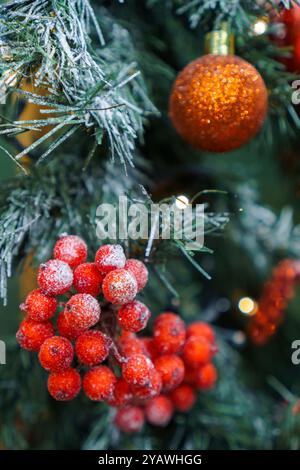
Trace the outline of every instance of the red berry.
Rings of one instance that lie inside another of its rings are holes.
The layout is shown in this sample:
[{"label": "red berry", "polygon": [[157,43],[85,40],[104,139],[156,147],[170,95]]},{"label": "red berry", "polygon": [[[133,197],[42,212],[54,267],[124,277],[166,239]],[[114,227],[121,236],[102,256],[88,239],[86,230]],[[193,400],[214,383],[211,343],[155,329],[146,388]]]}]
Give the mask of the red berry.
[{"label": "red berry", "polygon": [[214,343],[215,341],[215,334],[212,327],[207,323],[200,321],[199,322],[195,322],[191,324],[187,327],[186,333],[187,337],[188,338],[192,336],[199,337],[203,337],[209,341],[209,342]]},{"label": "red berry", "polygon": [[137,280],[138,292],[142,290],[145,286],[147,284],[148,278],[148,271],[145,265],[145,264],[138,260],[134,259],[128,259],[125,265],[125,269],[129,271],[136,279]]},{"label": "red berry", "polygon": [[64,370],[69,368],[72,362],[74,354],[73,349],[71,342],[67,339],[63,337],[59,336],[53,336],[53,337],[46,339],[42,345],[39,352],[39,359],[40,363],[45,370],[52,372],[56,372]]},{"label": "red berry", "polygon": [[76,290],[80,293],[84,293],[89,294],[93,296],[98,296],[101,290],[101,285],[103,280],[103,276],[99,271],[94,263],[84,263],[76,267],[74,274],[74,280],[73,284]]},{"label": "red berry", "polygon": [[143,411],[140,407],[134,406],[130,406],[119,409],[115,418],[115,425],[122,431],[126,433],[132,433],[139,432],[142,428],[144,424],[144,415]]},{"label": "red berry", "polygon": [[140,354],[136,354],[129,357],[122,367],[122,373],[124,378],[130,385],[135,386],[146,386],[150,381],[151,373],[154,367],[152,362],[147,356]]},{"label": "red berry", "polygon": [[185,371],[184,380],[183,382],[190,385],[195,386],[195,380],[196,382],[195,373],[195,369],[193,368],[187,367],[185,364]]},{"label": "red berry", "polygon": [[174,355],[164,355],[157,358],[154,363],[156,369],[159,373],[162,379],[163,389],[164,392],[168,392],[172,390],[177,387],[183,380],[185,371],[184,364],[181,358],[173,354]]},{"label": "red berry", "polygon": [[124,268],[126,262],[126,258],[123,249],[121,245],[111,245],[107,244],[109,245],[104,245],[100,247],[96,253],[95,259],[95,263],[98,269],[101,273],[106,274],[116,269]]},{"label": "red berry", "polygon": [[112,398],[117,379],[113,372],[106,366],[97,366],[89,370],[85,375],[83,379],[83,388],[85,393],[90,400],[97,401],[104,401]]},{"label": "red berry", "polygon": [[172,391],[171,395],[171,399],[176,410],[180,412],[186,412],[190,411],[193,407],[196,401],[196,394],[193,388],[190,386],[186,384],[182,384],[174,390]]},{"label": "red berry", "polygon": [[118,407],[123,406],[129,404],[133,397],[133,395],[130,386],[123,378],[119,378],[116,384],[113,392],[113,396],[107,400],[108,404],[111,406]]},{"label": "red berry", "polygon": [[207,339],[200,337],[189,337],[186,342],[183,349],[183,358],[186,365],[192,367],[196,367],[208,363],[211,359],[213,355],[214,351],[210,342],[207,341]]},{"label": "red berry", "polygon": [[76,328],[80,328],[82,330],[87,329],[95,325],[99,321],[100,317],[101,310],[100,305],[94,297],[89,294],[74,294],[69,300],[66,304],[64,311],[69,324]]},{"label": "red berry", "polygon": [[65,236],[61,236],[55,245],[54,250],[54,258],[63,261],[73,268],[86,261],[87,255],[87,246],[85,242],[79,237],[74,235],[67,235]]},{"label": "red berry", "polygon": [[18,331],[16,334],[16,338],[21,347],[27,350],[32,351],[38,351],[46,339],[52,337],[54,334],[54,329],[52,323],[48,322],[39,322],[29,319],[24,319],[21,323]]},{"label": "red berry", "polygon": [[201,390],[209,390],[213,388],[216,382],[217,378],[217,371],[215,367],[212,363],[208,363],[199,368],[195,373],[195,380],[197,388]]},{"label": "red berry", "polygon": [[50,394],[55,400],[62,401],[68,401],[73,399],[79,394],[81,386],[81,380],[80,375],[76,369],[70,368],[60,372],[54,372],[49,375],[48,380],[48,390]]},{"label": "red berry", "polygon": [[137,293],[137,283],[135,279],[129,272],[124,269],[117,269],[107,274],[103,281],[102,288],[105,299],[113,304],[126,304],[132,301],[135,297]]},{"label": "red berry", "polygon": [[94,330],[90,331],[87,331],[81,334],[78,338],[76,342],[75,349],[77,356],[80,362],[85,365],[92,366],[99,364],[104,361],[107,357],[109,353],[110,342],[108,337],[106,337],[101,331]]},{"label": "red berry", "polygon": [[159,395],[161,393],[162,387],[162,380],[160,375],[157,370],[153,369],[150,374],[149,383],[146,385],[141,387],[137,386],[132,386],[132,391],[134,395],[134,397],[140,399],[144,400],[147,399],[152,398]]},{"label": "red berry", "polygon": [[172,417],[174,411],[172,401],[167,397],[163,395],[159,395],[148,402],[145,409],[145,414],[148,422],[156,426],[166,426],[169,422]]},{"label": "red berry", "polygon": [[153,330],[154,332],[154,339],[155,345],[158,351],[163,354],[170,354],[179,352],[184,344],[186,336],[185,327],[184,323],[180,317],[172,313],[167,312],[158,316],[155,321]]},{"label": "red berry", "polygon": [[144,347],[145,351],[144,353],[149,356],[152,361],[154,361],[158,356],[159,355],[157,349],[155,345],[154,339],[150,337],[144,337],[140,338],[140,340],[142,343]]},{"label": "red berry", "polygon": [[57,306],[57,300],[53,297],[46,296],[40,289],[36,289],[31,292],[27,296],[24,304],[21,304],[20,308],[26,312],[29,318],[33,320],[40,321],[46,321],[53,317],[55,313]]},{"label": "red berry", "polygon": [[83,331],[83,330],[69,323],[68,314],[69,313],[61,312],[58,317],[57,320],[57,328],[60,335],[72,340],[76,339]]},{"label": "red berry", "polygon": [[143,342],[132,333],[123,331],[118,340],[118,344],[121,354],[126,357],[129,357],[135,354],[146,354],[146,351]]},{"label": "red berry", "polygon": [[133,332],[138,332],[145,328],[151,315],[150,311],[144,303],[135,300],[121,307],[118,312],[118,321],[121,327],[125,330]]},{"label": "red berry", "polygon": [[66,263],[57,259],[52,259],[40,265],[37,278],[39,287],[40,287],[44,294],[51,296],[55,296],[64,294],[69,290],[72,285],[73,281],[73,273],[69,265]]}]

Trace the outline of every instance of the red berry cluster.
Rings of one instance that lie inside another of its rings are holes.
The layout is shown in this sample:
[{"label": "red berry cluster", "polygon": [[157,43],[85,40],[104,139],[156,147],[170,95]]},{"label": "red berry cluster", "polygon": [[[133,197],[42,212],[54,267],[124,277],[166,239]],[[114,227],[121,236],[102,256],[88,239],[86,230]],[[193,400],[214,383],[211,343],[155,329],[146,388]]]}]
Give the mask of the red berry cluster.
[{"label": "red berry cluster", "polygon": [[248,332],[251,339],[256,345],[264,345],[268,340],[276,331],[283,318],[284,311],[290,298],[293,297],[296,284],[300,281],[300,262],[286,259],[280,262],[278,266],[274,269],[272,277],[269,282],[265,285],[261,296],[258,302],[256,314],[251,319],[248,326]]},{"label": "red berry cluster", "polygon": [[216,370],[211,361],[216,349],[214,332],[208,324],[202,322],[194,323],[187,328],[179,316],[169,312],[159,315],[154,322],[153,337],[139,337],[135,334],[145,328],[151,315],[146,305],[134,298],[146,286],[149,272],[143,263],[134,259],[127,259],[120,245],[103,245],[97,251],[94,262],[87,262],[87,246],[80,237],[64,235],[58,240],[54,248],[53,258],[39,267],[37,279],[39,288],[31,292],[20,308],[27,314],[20,326],[16,336],[19,343],[24,349],[37,352],[41,366],[49,373],[48,389],[51,396],[60,401],[68,401],[76,397],[82,387],[86,396],[92,401],[104,401],[117,409],[115,424],[126,433],[140,430],[146,418],[151,424],[163,426],[169,422],[174,411],[186,412],[192,408],[196,399],[195,389],[203,390],[212,388],[217,378]]}]

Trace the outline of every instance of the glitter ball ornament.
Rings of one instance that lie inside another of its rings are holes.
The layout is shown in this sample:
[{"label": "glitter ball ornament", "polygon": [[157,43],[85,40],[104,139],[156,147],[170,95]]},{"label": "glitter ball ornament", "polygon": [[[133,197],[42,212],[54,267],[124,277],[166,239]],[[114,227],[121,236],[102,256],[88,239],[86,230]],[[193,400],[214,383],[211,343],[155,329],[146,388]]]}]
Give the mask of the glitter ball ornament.
[{"label": "glitter ball ornament", "polygon": [[125,433],[133,433],[141,431],[144,424],[144,415],[143,411],[140,407],[134,406],[127,406],[129,407],[120,408],[117,413],[115,417],[115,424],[119,429]]},{"label": "glitter ball ornament", "polygon": [[113,304],[118,304],[122,305],[130,302],[134,299],[137,294],[137,281],[130,272],[124,269],[117,269],[107,274],[103,281],[102,288],[105,299]]},{"label": "glitter ball ornament", "polygon": [[136,279],[138,287],[138,292],[142,290],[146,285],[148,280],[148,271],[145,265],[145,264],[138,260],[134,259],[128,259],[125,265],[125,269],[129,271]]},{"label": "glitter ball ornament", "polygon": [[191,386],[186,384],[182,384],[174,390],[173,391],[170,396],[171,399],[174,407],[177,411],[182,412],[187,412],[191,410],[195,404],[196,400],[196,394],[194,390]]},{"label": "glitter ball ornament", "polygon": [[103,279],[103,275],[99,271],[94,263],[83,263],[78,266],[74,271],[74,279],[73,284],[78,293],[82,293],[89,294],[95,297],[99,295],[101,290],[101,287]]},{"label": "glitter ball ornament", "polygon": [[103,245],[97,250],[95,258],[95,263],[98,269],[101,273],[106,274],[112,271],[112,270],[124,268],[126,261],[126,259],[123,248],[119,245]]},{"label": "glitter ball ornament", "polygon": [[70,368],[63,371],[51,373],[48,378],[48,390],[50,394],[55,400],[60,401],[69,401],[75,398],[79,394],[81,387],[81,380],[80,375],[76,369]]},{"label": "glitter ball ornament", "polygon": [[100,305],[96,299],[92,296],[88,294],[74,294],[65,305],[65,311],[66,317],[70,325],[77,328],[83,329],[87,329],[95,325],[99,321],[100,317],[101,310]]},{"label": "glitter ball ornament", "polygon": [[106,366],[98,366],[89,370],[85,375],[83,379],[83,388],[85,393],[90,400],[97,401],[104,401],[112,397],[113,397],[114,388],[117,381],[117,379],[113,372]]},{"label": "glitter ball ornament", "polygon": [[68,235],[64,236],[61,236],[55,245],[53,255],[54,253],[54,258],[63,261],[73,268],[86,261],[87,255],[87,246],[85,242],[79,237],[74,235]]},{"label": "glitter ball ornament", "polygon": [[173,86],[169,103],[169,113],[173,124],[177,131],[186,141],[199,149],[214,152],[226,152],[240,147],[248,142],[251,138],[255,136],[262,126],[266,116],[268,104],[268,96],[265,84],[259,73],[251,64],[236,56],[230,55],[207,54],[187,65],[178,76]]},{"label": "glitter ball ornament", "polygon": [[148,384],[150,380],[151,373],[154,367],[152,362],[147,356],[140,354],[136,354],[129,357],[123,365],[122,368],[122,373],[124,378],[130,385],[135,386],[144,386]]},{"label": "glitter ball ornament", "polygon": [[135,300],[135,301],[126,304],[119,309],[118,314],[118,321],[121,327],[125,330],[133,332],[139,332],[145,328],[151,315],[150,311],[146,305],[141,302]]},{"label": "glitter ball ornament", "polygon": [[61,295],[65,293],[69,290],[72,285],[73,281],[73,272],[68,264],[58,259],[54,259],[40,265],[37,278],[39,287],[40,287],[44,294],[51,296]]},{"label": "glitter ball ornament", "polygon": [[181,349],[184,344],[186,336],[185,325],[181,318],[177,315],[169,312],[165,312],[157,317],[155,321],[153,330],[154,334],[154,342],[157,349],[161,354],[168,354],[177,353]]},{"label": "glitter ball ornament", "polygon": [[64,370],[69,368],[72,362],[74,354],[73,347],[70,341],[63,337],[57,336],[53,336],[53,337],[46,339],[42,345],[39,352],[39,359],[40,363],[45,370],[52,372],[56,372]]},{"label": "glitter ball ornament", "polygon": [[161,426],[163,427],[167,425],[172,417],[174,409],[171,399],[163,395],[159,395],[159,396],[152,399],[148,402],[145,409],[145,413],[147,421],[152,424],[156,426]]},{"label": "glitter ball ornament", "polygon": [[56,311],[57,305],[57,300],[53,297],[46,296],[40,289],[36,289],[28,294],[24,303],[20,305],[20,309],[26,312],[29,318],[33,320],[40,321],[46,321],[53,317]]},{"label": "glitter ball ornament", "polygon": [[16,334],[16,338],[19,344],[22,348],[33,352],[38,351],[46,339],[52,337],[54,334],[54,329],[52,323],[48,322],[38,322],[30,319],[26,319],[22,321]]},{"label": "glitter ball ornament", "polygon": [[75,348],[76,354],[80,362],[85,365],[92,366],[99,364],[104,361],[107,357],[109,353],[110,341],[108,337],[104,335],[101,331],[93,330],[82,333],[78,338],[76,342]]},{"label": "glitter ball ornament", "polygon": [[180,385],[183,380],[184,376],[185,370],[184,364],[181,358],[176,355],[163,355],[154,360],[154,365],[156,369],[159,373],[161,377],[163,386],[163,391],[168,392]]}]

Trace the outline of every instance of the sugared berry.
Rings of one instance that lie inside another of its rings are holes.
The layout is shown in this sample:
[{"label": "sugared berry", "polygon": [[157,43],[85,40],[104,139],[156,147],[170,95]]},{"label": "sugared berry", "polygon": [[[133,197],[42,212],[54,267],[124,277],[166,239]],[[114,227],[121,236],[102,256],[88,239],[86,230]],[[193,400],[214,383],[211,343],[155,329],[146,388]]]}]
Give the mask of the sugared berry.
[{"label": "sugared berry", "polygon": [[186,384],[182,384],[174,390],[172,392],[170,397],[174,406],[175,409],[180,412],[187,412],[191,410],[195,404],[196,400],[196,394],[193,388],[190,386]]},{"label": "sugared berry", "polygon": [[150,337],[141,337],[140,340],[143,344],[145,352],[144,353],[149,356],[152,361],[153,361],[157,358],[159,354],[155,345],[154,339]]},{"label": "sugared berry", "polygon": [[215,341],[215,334],[212,327],[207,323],[200,321],[192,323],[188,326],[186,332],[187,338],[191,337],[192,336],[199,337],[203,337],[209,341],[209,342],[214,343]]},{"label": "sugared berry", "polygon": [[123,365],[122,368],[122,373],[124,378],[130,385],[135,386],[144,386],[148,384],[150,380],[151,373],[154,367],[152,362],[147,356],[140,354],[136,354],[129,357]]},{"label": "sugared berry", "polygon": [[138,292],[142,290],[145,286],[147,284],[148,278],[148,271],[145,265],[145,264],[138,260],[134,259],[128,259],[125,265],[125,269],[129,271],[136,279],[138,288]]},{"label": "sugared berry", "polygon": [[39,322],[29,319],[24,319],[21,323],[18,330],[16,334],[16,338],[20,346],[25,349],[29,351],[38,351],[46,339],[52,337],[54,334],[54,329],[51,322]]},{"label": "sugared berry", "polygon": [[74,235],[66,235],[60,237],[56,243],[54,249],[54,258],[63,261],[73,268],[86,261],[87,255],[87,246],[85,242],[79,237]]},{"label": "sugared berry", "polygon": [[136,300],[124,305],[119,309],[118,314],[118,321],[121,327],[125,330],[133,332],[138,332],[145,328],[151,315],[150,311],[145,304]]},{"label": "sugared berry", "polygon": [[120,304],[122,305],[131,302],[135,297],[137,293],[137,282],[130,272],[123,269],[116,269],[116,270],[109,272],[104,279],[102,286],[103,294],[106,300],[114,304]]},{"label": "sugared berry", "polygon": [[190,367],[197,367],[204,364],[208,363],[211,359],[214,351],[210,342],[206,339],[202,337],[189,337],[186,342],[183,349],[183,358],[186,365]]},{"label": "sugared berry", "polygon": [[60,335],[72,340],[76,339],[83,331],[82,329],[75,326],[71,324],[70,323],[68,319],[68,313],[62,312],[58,315],[57,322],[57,328]]},{"label": "sugared berry", "polygon": [[40,288],[35,290],[31,291],[26,298],[25,302],[19,307],[26,312],[29,318],[33,320],[40,321],[46,321],[52,318],[56,312],[57,304],[57,300],[53,297],[48,296],[43,293]]},{"label": "sugared berry", "polygon": [[80,362],[85,365],[92,366],[99,364],[104,361],[107,357],[109,353],[110,342],[109,338],[100,331],[94,330],[83,332],[79,337],[76,342],[75,349],[77,356]]},{"label": "sugared berry", "polygon": [[162,380],[160,375],[156,369],[153,369],[150,374],[150,376],[148,384],[144,386],[132,386],[132,391],[134,395],[134,397],[139,399],[144,400],[157,396],[161,393],[162,387]]},{"label": "sugared berry", "polygon": [[147,352],[143,343],[141,339],[137,338],[135,334],[130,332],[124,331],[123,331],[118,340],[118,346],[121,354],[126,357],[129,357],[135,354],[146,354]]},{"label": "sugared berry", "polygon": [[101,273],[106,274],[116,269],[124,268],[126,262],[126,258],[123,249],[121,245],[111,245],[107,244],[109,245],[104,245],[100,247],[96,253],[95,259],[95,263],[98,269]]},{"label": "sugared berry", "polygon": [[40,265],[37,278],[39,287],[40,287],[44,294],[51,296],[55,296],[64,294],[69,290],[72,285],[73,281],[73,273],[69,265],[63,261],[56,259],[54,259]]},{"label": "sugared berry", "polygon": [[155,345],[159,353],[166,354],[170,354],[179,352],[184,344],[186,336],[185,327],[184,323],[179,316],[172,313],[167,312],[158,316],[155,321],[153,330],[154,332],[154,339]]},{"label": "sugared berry", "polygon": [[89,294],[74,294],[69,300],[66,304],[64,312],[69,323],[71,325],[82,330],[87,329],[95,325],[99,321],[100,317],[101,310],[100,305],[94,297]]},{"label": "sugared berry", "polygon": [[76,369],[70,368],[63,371],[51,373],[48,378],[48,390],[50,394],[55,400],[62,401],[69,401],[75,398],[79,394],[81,387],[81,380],[80,375]]},{"label": "sugared berry", "polygon": [[130,385],[122,378],[119,378],[114,388],[113,395],[112,397],[107,400],[107,401],[110,406],[118,407],[123,406],[129,404],[133,397],[133,396]]},{"label": "sugared berry", "polygon": [[203,390],[209,390],[213,388],[217,380],[217,371],[215,367],[212,363],[209,363],[204,365],[195,371],[195,382],[198,389]]},{"label": "sugared berry", "polygon": [[174,354],[172,355],[163,355],[159,357],[154,361],[154,365],[156,369],[159,373],[162,379],[163,389],[164,392],[168,392],[179,386],[183,380],[185,371],[184,364],[181,358]]},{"label": "sugared berry", "polygon": [[95,297],[99,295],[103,279],[103,275],[99,271],[94,263],[83,263],[76,268],[74,272],[74,279],[73,284],[77,292],[89,294]]},{"label": "sugared berry", "polygon": [[165,426],[168,424],[172,417],[174,409],[172,402],[169,398],[163,395],[159,395],[148,402],[145,409],[145,413],[147,421],[152,424],[156,426]]},{"label": "sugared berry", "polygon": [[64,337],[58,336],[53,336],[53,337],[46,339],[42,345],[39,352],[39,359],[40,363],[45,370],[52,372],[56,372],[64,370],[69,368],[72,362],[74,354],[73,347],[70,341]]},{"label": "sugared berry", "polygon": [[108,367],[104,366],[97,366],[89,370],[85,375],[83,379],[83,388],[85,393],[90,400],[97,401],[104,401],[109,399],[113,397],[114,389],[115,385],[117,381],[116,377],[112,371]]},{"label": "sugared berry", "polygon": [[143,411],[140,407],[134,406],[127,406],[119,409],[115,417],[115,425],[122,431],[126,433],[132,433],[139,432],[142,428],[144,424],[144,415]]}]

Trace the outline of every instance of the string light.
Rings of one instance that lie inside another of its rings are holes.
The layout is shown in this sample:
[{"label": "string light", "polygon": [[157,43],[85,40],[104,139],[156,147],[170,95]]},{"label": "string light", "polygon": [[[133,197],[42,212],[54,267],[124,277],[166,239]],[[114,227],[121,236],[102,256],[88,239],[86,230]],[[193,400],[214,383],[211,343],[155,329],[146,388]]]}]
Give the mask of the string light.
[{"label": "string light", "polygon": [[244,297],[239,300],[238,307],[241,312],[246,315],[255,315],[255,314],[257,310],[257,304],[252,298],[248,297]]},{"label": "string light", "polygon": [[178,209],[182,209],[182,210],[186,209],[186,208],[189,204],[189,199],[184,195],[180,195],[176,197],[175,204]]},{"label": "string light", "polygon": [[268,28],[268,18],[264,17],[262,18],[260,18],[254,22],[251,28],[254,35],[257,36],[265,34]]}]

